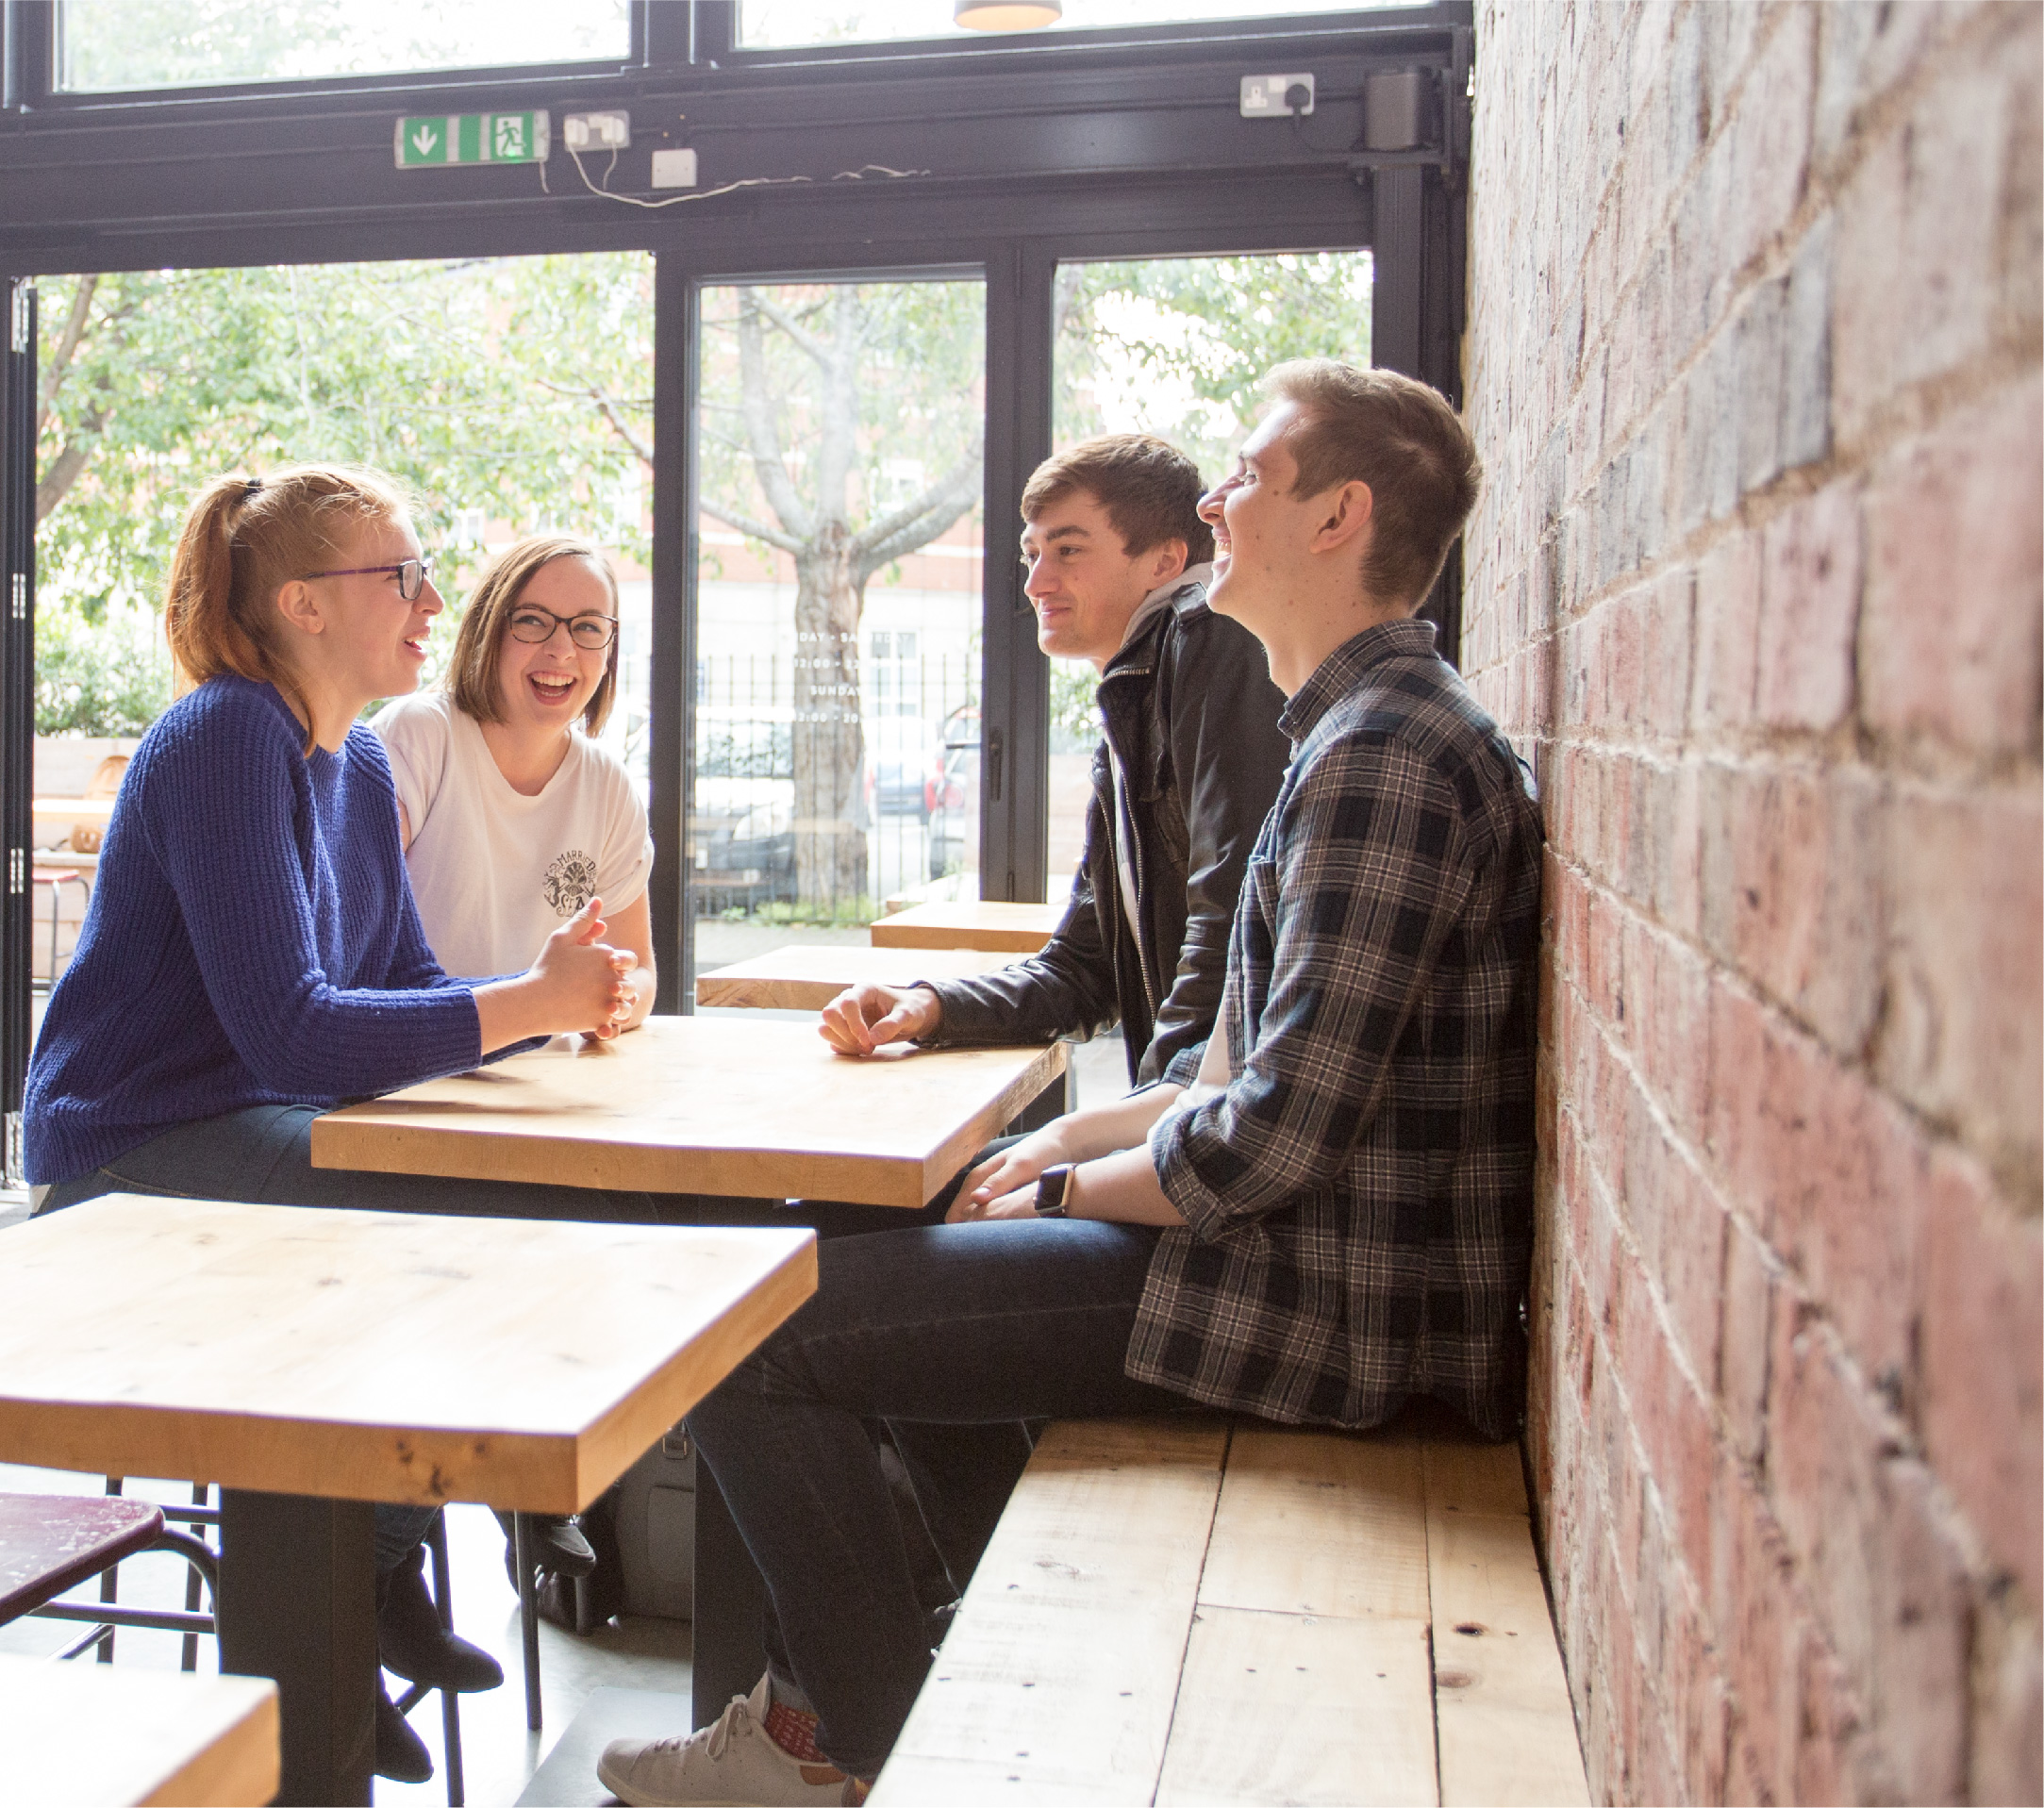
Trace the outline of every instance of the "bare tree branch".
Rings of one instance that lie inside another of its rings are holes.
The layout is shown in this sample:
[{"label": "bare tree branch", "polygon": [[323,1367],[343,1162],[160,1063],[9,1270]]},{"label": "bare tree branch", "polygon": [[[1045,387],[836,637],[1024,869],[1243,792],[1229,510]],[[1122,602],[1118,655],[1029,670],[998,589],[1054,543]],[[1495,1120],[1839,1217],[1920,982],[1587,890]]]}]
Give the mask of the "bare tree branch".
[{"label": "bare tree branch", "polygon": [[740,287],[739,325],[741,414],[756,474],[765,497],[786,530],[804,541],[815,535],[816,522],[789,474],[780,447],[766,368],[758,290]]},{"label": "bare tree branch", "polygon": [[872,524],[854,539],[850,551],[852,566],[861,586],[873,572],[935,539],[971,508],[979,492],[982,454],[976,447],[935,484],[900,509]]},{"label": "bare tree branch", "polygon": [[702,512],[751,538],[757,539],[793,556],[799,556],[805,549],[804,542],[793,536],[734,510],[728,510],[706,498],[698,502]]},{"label": "bare tree branch", "polygon": [[750,297],[753,306],[779,329],[806,356],[823,368],[827,368],[831,360],[831,348],[820,340],[795,319],[758,290],[748,289],[741,291],[741,295]]},{"label": "bare tree branch", "polygon": [[653,448],[623,419],[617,406],[597,387],[592,385],[588,392],[606,420],[623,441],[650,472],[654,465]]}]

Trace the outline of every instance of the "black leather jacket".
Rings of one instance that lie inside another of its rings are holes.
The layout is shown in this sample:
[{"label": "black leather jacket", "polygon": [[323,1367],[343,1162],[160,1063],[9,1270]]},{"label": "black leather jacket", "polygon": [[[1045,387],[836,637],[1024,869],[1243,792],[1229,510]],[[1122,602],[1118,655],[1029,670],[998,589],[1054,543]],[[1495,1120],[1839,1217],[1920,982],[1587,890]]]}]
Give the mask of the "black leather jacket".
[{"label": "black leather jacket", "polygon": [[[1291,755],[1290,743],[1276,726],[1285,698],[1270,680],[1265,650],[1244,628],[1208,608],[1204,584],[1189,580],[1105,669],[1098,694],[1107,738],[1095,751],[1083,854],[1069,909],[1045,950],[981,979],[935,983],[944,1019],[929,1046],[980,1046],[1088,1037],[1120,1020],[1134,1085],[1163,1078],[1175,1056],[1188,1055],[1179,1079],[1188,1079],[1216,1020],[1225,973],[1230,928],[1246,863]],[[1112,748],[1127,778],[1138,922],[1127,921],[1115,866]]]}]

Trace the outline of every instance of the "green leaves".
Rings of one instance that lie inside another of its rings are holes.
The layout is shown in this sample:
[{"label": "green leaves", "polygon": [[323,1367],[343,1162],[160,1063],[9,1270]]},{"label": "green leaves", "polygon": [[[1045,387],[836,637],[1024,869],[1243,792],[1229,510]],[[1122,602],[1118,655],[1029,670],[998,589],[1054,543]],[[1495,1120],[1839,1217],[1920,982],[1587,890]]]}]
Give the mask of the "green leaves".
[{"label": "green leaves", "polygon": [[[117,625],[158,608],[170,556],[191,496],[213,474],[316,459],[372,464],[399,480],[415,498],[417,525],[427,547],[443,547],[464,510],[523,532],[548,526],[584,533],[642,562],[648,551],[641,452],[650,452],[652,262],[640,254],[454,263],[394,263],[113,274],[43,281],[38,620],[39,732],[133,733],[151,717],[136,644],[108,627],[108,672],[88,676],[95,638],[78,636],[91,607]],[[166,660],[157,709],[168,700]]]}]

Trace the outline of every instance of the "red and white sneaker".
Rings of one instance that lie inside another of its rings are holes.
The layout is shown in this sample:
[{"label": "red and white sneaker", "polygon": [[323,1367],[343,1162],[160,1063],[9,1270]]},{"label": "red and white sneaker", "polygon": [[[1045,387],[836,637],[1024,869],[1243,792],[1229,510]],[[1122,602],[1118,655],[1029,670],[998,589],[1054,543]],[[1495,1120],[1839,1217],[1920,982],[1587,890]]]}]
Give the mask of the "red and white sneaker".
[{"label": "red and white sneaker", "polygon": [[750,1696],[735,1696],[715,1723],[691,1733],[655,1739],[619,1739],[607,1745],[596,1767],[600,1782],[631,1808],[835,1808],[864,1801],[865,1790],[858,1781],[826,1763],[804,1762],[781,1748],[765,1731],[771,1694],[770,1677],[763,1676]]}]

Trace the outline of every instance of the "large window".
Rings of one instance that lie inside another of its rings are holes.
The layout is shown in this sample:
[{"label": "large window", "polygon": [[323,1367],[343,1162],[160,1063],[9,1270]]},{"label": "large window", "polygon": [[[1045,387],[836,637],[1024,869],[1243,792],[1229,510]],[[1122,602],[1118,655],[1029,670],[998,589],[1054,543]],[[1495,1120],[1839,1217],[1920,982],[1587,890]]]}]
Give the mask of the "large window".
[{"label": "large window", "polygon": [[894,897],[977,887],[985,297],[978,280],[714,286],[703,294],[695,775],[688,836],[699,971],[788,939],[790,927],[860,929]]},{"label": "large window", "polygon": [[60,0],[57,86],[62,91],[96,92],[291,80],[486,66],[541,65],[588,60],[623,61],[632,47],[627,0]]}]

